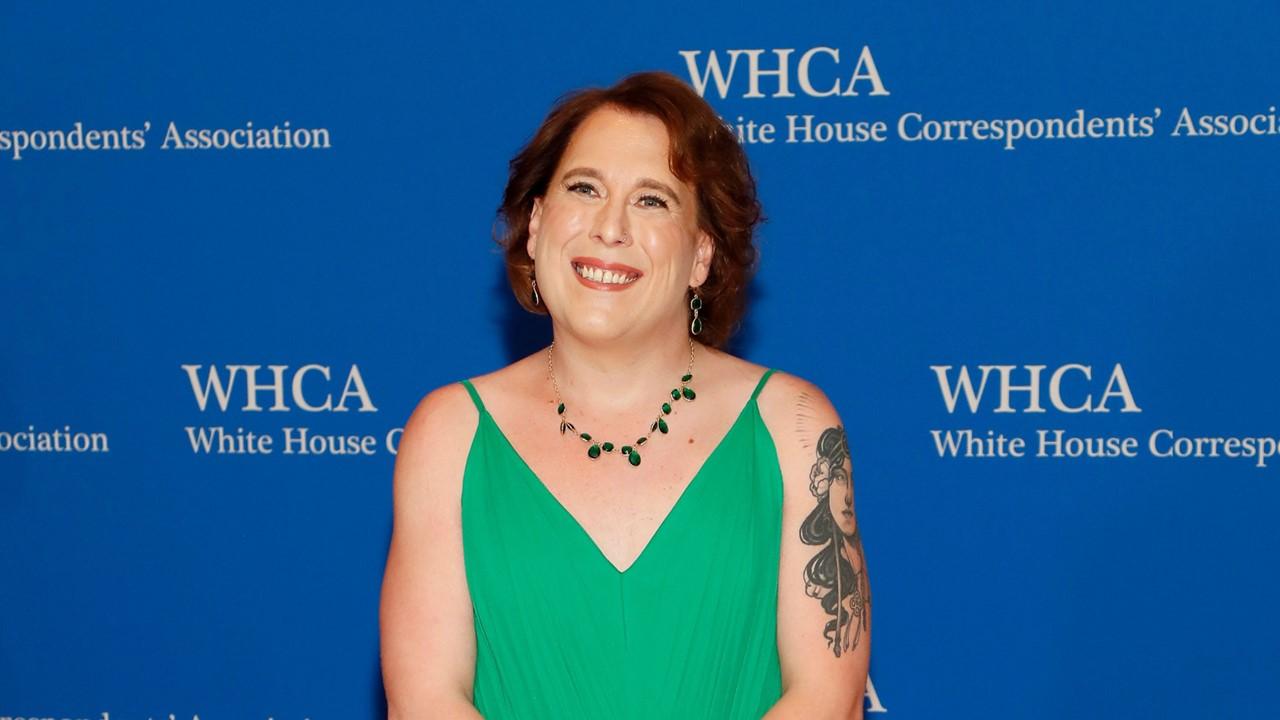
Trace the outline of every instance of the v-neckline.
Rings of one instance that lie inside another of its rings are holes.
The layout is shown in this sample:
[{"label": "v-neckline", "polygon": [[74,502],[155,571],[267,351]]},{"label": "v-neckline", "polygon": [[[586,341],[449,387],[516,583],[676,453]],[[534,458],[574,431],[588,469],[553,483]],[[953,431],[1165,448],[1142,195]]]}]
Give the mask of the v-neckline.
[{"label": "v-neckline", "polygon": [[746,416],[749,409],[756,403],[760,382],[756,386],[732,423],[700,465],[639,553],[625,569],[619,569],[601,549],[598,543],[578,520],[550,490],[515,447],[495,419],[481,401],[481,414],[487,417],[491,425],[541,493],[551,500],[562,515],[566,517],[592,548],[597,556],[620,578],[624,577],[638,565],[660,537],[671,518],[679,509],[712,461],[720,452],[726,442]]}]

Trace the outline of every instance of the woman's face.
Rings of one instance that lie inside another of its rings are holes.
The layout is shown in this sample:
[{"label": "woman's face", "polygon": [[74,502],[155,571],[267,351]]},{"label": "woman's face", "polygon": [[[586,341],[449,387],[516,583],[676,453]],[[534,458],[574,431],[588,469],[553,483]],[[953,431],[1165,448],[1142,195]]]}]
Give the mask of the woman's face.
[{"label": "woman's face", "polygon": [[697,201],[692,189],[672,175],[669,165],[669,138],[661,119],[603,106],[586,117],[573,134],[542,198],[535,200],[529,226],[528,253],[534,260],[538,290],[557,325],[580,337],[601,340],[669,333],[687,325],[687,288],[700,286],[706,278],[713,250],[711,238],[697,227]]},{"label": "woman's face", "polygon": [[853,510],[853,495],[851,477],[846,468],[839,468],[833,475],[828,497],[829,509],[836,525],[846,537],[851,537],[856,529],[856,522]]}]

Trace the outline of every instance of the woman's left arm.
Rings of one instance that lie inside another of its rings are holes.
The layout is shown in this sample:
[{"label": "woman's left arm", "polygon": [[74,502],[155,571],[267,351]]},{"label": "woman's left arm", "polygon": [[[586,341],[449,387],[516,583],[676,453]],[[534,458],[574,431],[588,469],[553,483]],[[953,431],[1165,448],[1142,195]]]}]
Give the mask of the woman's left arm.
[{"label": "woman's left arm", "polygon": [[848,443],[840,417],[824,393],[813,384],[790,374],[776,372],[759,397],[759,407],[776,445],[784,485],[781,556],[779,573],[777,633],[783,694],[762,720],[845,720],[862,718],[869,661],[871,601],[865,558],[853,503],[853,476]]}]

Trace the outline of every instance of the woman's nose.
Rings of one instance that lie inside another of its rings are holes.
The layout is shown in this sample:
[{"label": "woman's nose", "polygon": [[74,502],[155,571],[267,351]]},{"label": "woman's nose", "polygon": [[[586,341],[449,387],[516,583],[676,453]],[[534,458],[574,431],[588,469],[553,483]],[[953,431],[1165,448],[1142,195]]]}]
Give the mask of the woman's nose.
[{"label": "woman's nose", "polygon": [[625,198],[618,196],[612,196],[600,208],[596,216],[592,232],[593,237],[607,244],[625,244],[630,242],[627,212]]}]

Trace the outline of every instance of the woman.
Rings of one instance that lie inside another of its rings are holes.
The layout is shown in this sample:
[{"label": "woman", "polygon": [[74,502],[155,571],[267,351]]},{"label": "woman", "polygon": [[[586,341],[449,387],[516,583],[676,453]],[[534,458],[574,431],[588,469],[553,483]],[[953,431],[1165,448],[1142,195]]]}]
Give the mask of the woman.
[{"label": "woman", "polygon": [[509,280],[524,308],[550,316],[554,341],[546,348],[487,375],[442,387],[425,396],[406,424],[394,471],[394,524],[381,605],[383,678],[391,718],[861,718],[869,649],[870,598],[853,503],[847,441],[838,415],[820,389],[797,377],[748,362],[720,350],[738,323],[755,257],[752,235],[761,215],[745,153],[715,112],[686,85],[667,73],[639,73],[609,88],[581,91],[562,98],[514,161],[500,213]]}]

